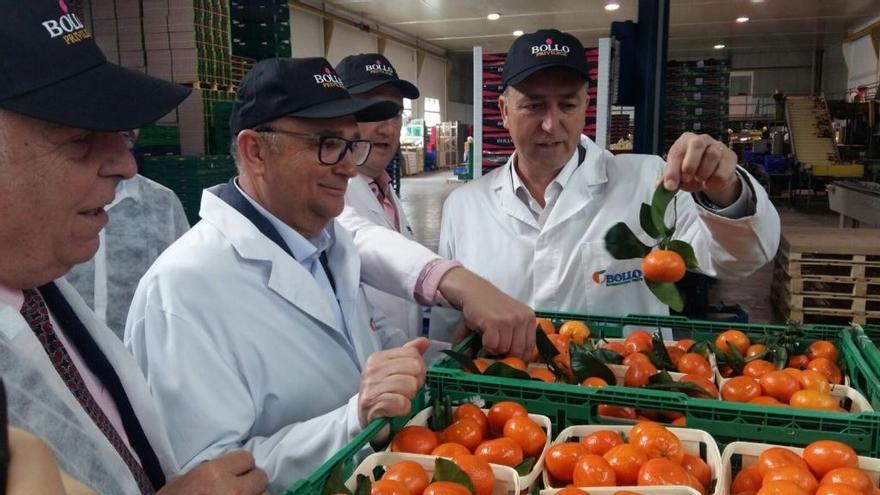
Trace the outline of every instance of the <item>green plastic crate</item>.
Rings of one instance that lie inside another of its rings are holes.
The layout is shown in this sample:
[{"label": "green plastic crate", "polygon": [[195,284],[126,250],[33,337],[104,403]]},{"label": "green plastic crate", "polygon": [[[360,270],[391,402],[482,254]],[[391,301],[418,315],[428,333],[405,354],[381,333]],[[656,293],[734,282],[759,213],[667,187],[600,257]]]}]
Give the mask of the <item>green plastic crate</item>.
[{"label": "green plastic crate", "polygon": [[342,449],[306,478],[296,481],[284,491],[283,495],[312,495],[321,494],[324,487],[332,471],[337,465],[342,464],[343,480],[351,476],[358,464],[358,455],[368,443],[381,429],[390,424],[393,432],[398,431],[417,413],[427,407],[428,401],[428,389],[424,386],[412,402],[412,410],[408,416],[390,421],[386,419],[375,420],[349,443],[346,447]]},{"label": "green plastic crate", "polygon": [[[531,411],[550,417],[557,429],[577,424],[608,423],[609,419],[598,416],[596,409],[601,403],[649,410],[682,412],[685,416],[687,427],[706,430],[721,443],[737,441],[755,441],[802,446],[819,439],[835,439],[850,445],[863,455],[880,456],[880,412],[852,414],[789,409],[693,398],[680,393],[621,387],[590,388],[497,377],[488,377],[464,373],[456,361],[447,358],[439,361],[428,370],[427,382],[433,393],[448,394],[454,401],[478,396],[489,402],[508,399],[520,402]],[[624,326],[630,325],[645,328],[669,328],[690,330],[694,338],[707,338],[731,327],[755,335],[769,331],[785,329],[784,325],[758,325],[690,320],[684,317],[581,315],[558,313],[538,313],[555,320],[577,319],[586,322],[594,336],[614,337],[620,335]],[[839,342],[843,327],[813,325],[805,329],[810,339],[826,339]],[[862,371],[866,381],[876,383],[872,373],[861,365],[865,361],[849,347],[841,346],[846,364]],[[470,343],[467,339],[458,349],[466,349]]]}]

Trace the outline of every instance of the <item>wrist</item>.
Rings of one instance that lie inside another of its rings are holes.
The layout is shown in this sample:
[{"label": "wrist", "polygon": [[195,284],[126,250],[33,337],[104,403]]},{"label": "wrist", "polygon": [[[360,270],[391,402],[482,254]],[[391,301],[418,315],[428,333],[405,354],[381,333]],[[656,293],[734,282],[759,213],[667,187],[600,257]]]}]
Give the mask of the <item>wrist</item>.
[{"label": "wrist", "polygon": [[738,174],[736,174],[735,178],[728,187],[718,192],[710,191],[703,191],[703,195],[715,206],[719,209],[722,209],[730,206],[735,203],[742,193],[743,187],[742,180]]}]

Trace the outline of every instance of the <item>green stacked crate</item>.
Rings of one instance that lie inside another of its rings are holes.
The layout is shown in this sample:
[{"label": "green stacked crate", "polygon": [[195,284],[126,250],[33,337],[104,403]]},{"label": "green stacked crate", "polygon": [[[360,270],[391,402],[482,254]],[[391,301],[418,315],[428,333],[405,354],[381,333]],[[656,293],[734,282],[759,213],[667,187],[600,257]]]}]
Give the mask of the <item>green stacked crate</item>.
[{"label": "green stacked crate", "polygon": [[193,224],[199,220],[198,213],[203,189],[226,182],[237,173],[234,163],[230,155],[208,155],[199,157],[172,156],[164,157],[144,157],[139,164],[139,173],[173,190],[182,202],[189,222]]},{"label": "green stacked crate", "polygon": [[232,53],[237,56],[251,58],[257,60],[275,57],[290,57],[292,53],[291,44],[290,19],[290,11],[287,1],[281,0],[230,0],[230,9],[232,44]]},{"label": "green stacked crate", "polygon": [[139,133],[136,145],[134,150],[136,154],[144,156],[152,156],[175,155],[180,154],[180,130],[178,126],[174,125],[161,125],[155,124],[142,127]]},{"label": "green stacked crate", "polygon": [[670,61],[667,66],[665,114],[665,135],[667,147],[671,145],[680,134],[686,131],[710,134],[717,138],[725,133],[728,126],[729,68],[726,60],[710,60],[683,62]]}]

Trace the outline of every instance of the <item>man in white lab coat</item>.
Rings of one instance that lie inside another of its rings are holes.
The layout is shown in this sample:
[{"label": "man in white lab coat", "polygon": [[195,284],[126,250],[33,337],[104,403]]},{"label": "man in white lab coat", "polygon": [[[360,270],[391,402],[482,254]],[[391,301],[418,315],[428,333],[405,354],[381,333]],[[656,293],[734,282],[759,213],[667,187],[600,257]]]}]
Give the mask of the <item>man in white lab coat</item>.
[{"label": "man in white lab coat", "polygon": [[141,175],[137,175],[118,184],[114,201],[106,207],[110,223],[100,232],[100,248],[91,260],[77,265],[66,275],[66,279],[71,283],[94,311],[99,321],[106,324],[122,340],[126,318],[135,289],[141,277],[164,250],[190,228],[181,202],[172,190]]},{"label": "man in white lab coat", "polygon": [[322,464],[376,418],[408,414],[411,400],[424,381],[425,366],[421,355],[429,344],[424,337],[384,351],[378,333],[385,327],[384,319],[367,304],[360,280],[361,262],[350,234],[334,219],[343,210],[346,185],[370,152],[371,142],[361,139],[356,122],[386,120],[399,110],[392,102],[352,99],[326,59],[320,58],[262,60],[244,77],[229,123],[236,140],[233,150],[241,174],[230,182],[204,191],[200,213],[202,220],[161,255],[138,285],[127,324],[124,342],[136,357],[168,423],[177,461],[188,467],[235,448],[247,448],[270,477],[270,492],[278,493]]},{"label": "man in white lab coat", "polygon": [[0,163],[0,370],[9,392],[9,423],[42,438],[51,448],[62,469],[101,494],[168,494],[265,493],[266,474],[255,468],[252,454],[240,451],[198,467],[178,478],[178,467],[163,424],[141,372],[116,335],[103,325],[63,276],[74,265],[88,260],[98,249],[100,231],[108,221],[104,207],[112,201],[117,183],[134,175],[135,163],[120,132],[151,123],[174,108],[188,93],[187,89],[108,63],[77,16],[64,1],[36,0],[27,2],[0,0],[3,22],[0,26]]},{"label": "man in white lab coat", "polygon": [[[419,92],[415,85],[400,78],[391,63],[382,54],[374,53],[347,56],[335,67],[350,94],[358,99],[379,99],[394,102],[401,110],[384,121],[358,123],[363,138],[373,142],[372,150],[366,162],[358,168],[358,174],[350,180],[345,198],[346,205],[338,221],[347,228],[352,228],[356,219],[360,218],[379,226],[394,230],[410,240],[414,239],[412,230],[401,205],[400,199],[394,192],[386,168],[393,158],[399,146],[402,123],[403,98],[418,99]],[[411,339],[422,335],[422,317],[423,307],[411,298],[402,298],[367,285],[365,290],[368,301],[386,316],[392,325],[402,330]]]},{"label": "man in white lab coat", "polygon": [[[762,187],[747,173],[736,166],[736,154],[708,136],[684,135],[671,148],[666,164],[660,157],[630,154],[614,156],[581,134],[585,121],[588,71],[582,45],[574,36],[554,30],[541,30],[517,38],[509,51],[503,73],[504,93],[499,99],[504,125],[510,131],[516,150],[504,166],[451,193],[444,206],[439,249],[441,255],[455,259],[517,299],[539,310],[618,314],[668,314],[668,308],[655,298],[641,279],[640,259],[616,260],[605,250],[604,235],[614,224],[623,221],[639,234],[639,204],[649,201],[659,180],[670,190],[680,189],[676,208],[669,207],[666,222],[670,224],[677,209],[676,237],[693,244],[702,272],[722,278],[746,277],[773,258],[779,243],[780,220]],[[434,310],[429,335],[434,339],[450,339],[460,316],[451,310]],[[641,234],[643,242],[654,244],[647,235]]]}]

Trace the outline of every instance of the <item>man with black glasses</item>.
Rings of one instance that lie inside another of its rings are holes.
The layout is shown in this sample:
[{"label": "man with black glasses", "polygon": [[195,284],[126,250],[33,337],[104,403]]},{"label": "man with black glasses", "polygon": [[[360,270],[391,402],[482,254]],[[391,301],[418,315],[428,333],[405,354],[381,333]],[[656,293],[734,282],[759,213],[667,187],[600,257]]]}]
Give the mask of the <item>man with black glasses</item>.
[{"label": "man with black glasses", "polygon": [[295,480],[308,474],[354,438],[373,419],[407,414],[411,400],[424,381],[425,367],[422,355],[429,343],[423,338],[383,351],[378,333],[385,328],[384,318],[372,314],[360,283],[361,261],[350,234],[333,219],[342,211],[347,184],[370,153],[372,143],[361,138],[357,122],[385,120],[398,112],[398,106],[390,102],[352,99],[328,62],[322,58],[263,60],[243,79],[230,122],[239,177],[203,192],[199,223],[164,252],[139,283],[127,322],[125,342],[141,366],[167,425],[176,459],[182,466],[194,466],[221,453],[240,448],[248,449],[270,477],[270,493],[280,493]]}]

